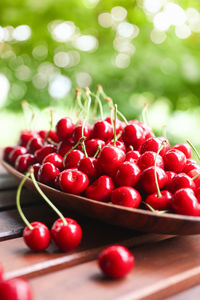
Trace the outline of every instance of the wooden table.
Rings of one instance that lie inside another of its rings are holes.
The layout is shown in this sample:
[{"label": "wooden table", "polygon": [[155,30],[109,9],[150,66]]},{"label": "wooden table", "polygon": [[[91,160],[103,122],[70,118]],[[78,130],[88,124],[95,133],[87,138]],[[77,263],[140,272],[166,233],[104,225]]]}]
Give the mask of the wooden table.
[{"label": "wooden table", "polygon": [[[17,182],[0,166],[0,260],[4,265],[6,279],[18,276],[28,278],[32,287],[35,300],[60,300],[69,299],[78,300],[82,299],[93,300],[115,299],[119,300],[138,299],[168,299],[172,300],[193,299],[200,299],[200,287],[197,285],[200,281],[200,236],[175,237],[160,235],[138,233],[104,224],[91,219],[85,218],[68,211],[62,211],[65,215],[76,219],[81,225],[83,229],[83,240],[80,246],[74,251],[63,253],[59,252],[55,245],[51,244],[47,251],[42,253],[34,253],[26,247],[21,237],[24,226],[18,215],[15,204],[15,198]],[[124,280],[111,280],[103,276],[97,265],[96,259],[102,248],[113,243],[118,243],[128,246],[136,258],[135,268]],[[39,220],[50,226],[58,218],[36,194],[24,189],[22,197],[22,203],[23,211],[30,221]]]}]

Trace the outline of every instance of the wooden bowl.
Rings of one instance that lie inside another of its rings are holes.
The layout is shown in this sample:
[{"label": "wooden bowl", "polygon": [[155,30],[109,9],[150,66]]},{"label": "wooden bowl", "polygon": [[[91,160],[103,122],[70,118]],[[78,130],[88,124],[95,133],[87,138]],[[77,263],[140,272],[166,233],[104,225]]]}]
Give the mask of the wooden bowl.
[{"label": "wooden bowl", "polygon": [[[200,217],[185,216],[167,213],[157,213],[139,209],[134,209],[102,202],[97,201],[84,197],[66,193],[38,182],[39,186],[55,205],[59,205],[61,207],[66,208],[79,214],[97,219],[107,223],[139,231],[153,233],[176,235],[183,235],[200,234]],[[8,172],[20,181],[24,176],[24,174],[20,173],[13,167],[4,161],[3,160],[2,164]],[[24,183],[27,188],[36,191],[30,178]]]}]

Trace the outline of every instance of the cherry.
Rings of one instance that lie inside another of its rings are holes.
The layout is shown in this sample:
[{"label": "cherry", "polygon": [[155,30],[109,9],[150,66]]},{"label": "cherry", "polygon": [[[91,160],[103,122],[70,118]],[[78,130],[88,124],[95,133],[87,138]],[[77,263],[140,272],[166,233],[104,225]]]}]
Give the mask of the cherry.
[{"label": "cherry", "polygon": [[196,163],[198,162],[191,162],[188,158],[186,161],[185,167],[184,165],[183,171],[184,173],[188,173],[192,170],[196,169],[200,170],[200,166]]},{"label": "cherry", "polygon": [[140,147],[144,142],[144,132],[142,128],[138,125],[134,123],[129,123],[131,124],[127,124],[123,131],[122,138],[124,142],[127,147],[131,145],[132,146],[133,146],[135,150],[138,150]]},{"label": "cherry", "polygon": [[185,154],[185,155],[187,159],[190,158],[191,158],[192,154],[192,150],[189,144],[185,143],[180,143],[182,144],[177,144],[171,148],[173,149],[177,149]]},{"label": "cherry", "polygon": [[97,180],[92,183],[94,184],[89,185],[86,190],[85,193],[87,197],[88,198],[93,199],[99,201],[105,202],[109,201],[110,195],[114,188],[114,184],[112,180],[109,176],[101,175]]},{"label": "cherry", "polygon": [[0,282],[0,292],[1,300],[33,300],[32,295],[29,283],[28,282],[28,281],[22,278],[11,278],[13,279],[4,280]]},{"label": "cherry", "polygon": [[50,131],[44,130],[40,130],[38,133],[40,137],[44,140],[48,139],[47,138],[47,137],[53,141],[53,142],[58,143],[59,141],[59,139],[55,131],[53,130],[48,130]]},{"label": "cherry", "polygon": [[14,164],[18,156],[22,155],[27,153],[27,149],[25,147],[21,146],[17,146],[12,149],[14,150],[11,150],[9,154],[8,159],[10,162],[10,163]]},{"label": "cherry", "polygon": [[135,186],[139,180],[141,172],[139,167],[138,167],[136,163],[128,161],[124,161],[126,162],[121,163],[117,171],[114,179],[117,186]]},{"label": "cherry", "polygon": [[36,136],[37,136],[37,133],[33,131],[29,130],[22,130],[20,135],[19,144],[21,146],[26,147],[30,139],[31,139]]},{"label": "cherry", "polygon": [[37,179],[38,175],[38,172],[41,166],[41,164],[40,163],[36,163],[32,165],[33,170],[35,178],[36,177]]},{"label": "cherry", "polygon": [[75,149],[71,151],[67,156],[63,158],[63,161],[65,168],[78,168],[81,160],[85,157],[84,153],[82,151]]},{"label": "cherry", "polygon": [[58,155],[60,154],[55,153],[51,153],[49,154],[44,158],[42,162],[43,164],[49,162],[53,164],[54,166],[60,170],[63,170],[63,160],[62,156]]},{"label": "cherry", "polygon": [[187,175],[184,173],[178,173],[180,174],[176,174],[171,181],[171,191],[174,192],[182,188],[189,188],[195,190],[196,186],[194,182],[191,177]]},{"label": "cherry", "polygon": [[141,201],[141,196],[139,192],[135,189],[131,187],[127,186],[122,186],[113,190],[111,194],[111,200],[113,204],[119,205],[127,207],[136,208],[140,205]]},{"label": "cherry", "polygon": [[188,173],[189,178],[190,176],[190,180],[192,177],[192,183],[193,181],[196,188],[200,187],[200,175],[199,177],[200,173],[200,169],[194,169],[189,172]]},{"label": "cherry", "polygon": [[125,160],[126,156],[123,150],[122,150],[115,146],[109,145],[107,146],[105,146],[101,151],[98,158],[98,162],[104,173],[108,175],[113,175],[117,170],[120,164]]},{"label": "cherry", "polygon": [[80,162],[79,167],[78,169],[84,173],[89,177],[89,179],[93,180],[100,174],[100,170],[97,159],[93,157],[83,157]]},{"label": "cherry", "polygon": [[[117,136],[120,132],[122,132],[124,125],[123,127],[123,122],[121,120],[117,119],[116,120],[116,132]],[[109,116],[110,117],[108,117],[104,120],[106,121],[110,124],[112,125],[114,123],[114,119]]]},{"label": "cherry", "polygon": [[9,146],[8,146],[4,148],[3,154],[3,158],[4,160],[8,160],[9,159],[9,155],[10,153],[13,149],[13,147]]},{"label": "cherry", "polygon": [[115,141],[110,141],[107,145],[115,146],[120,149],[126,153],[126,148],[125,144],[121,141],[119,141],[113,142]]},{"label": "cherry", "polygon": [[75,143],[77,143],[80,139],[82,136],[83,135],[86,139],[87,141],[90,137],[91,133],[91,129],[89,124],[85,125],[84,125],[84,129],[82,129],[83,125],[83,124],[81,124],[75,127],[73,132],[72,137]]},{"label": "cherry", "polygon": [[76,169],[67,169],[69,170],[65,170],[60,173],[59,180],[60,187],[63,191],[74,194],[81,194],[87,187],[89,183],[89,180],[87,175],[80,171]]},{"label": "cherry", "polygon": [[68,141],[63,141],[59,143],[57,147],[57,153],[62,156],[63,156],[73,147],[72,143],[71,143]]},{"label": "cherry", "polygon": [[200,216],[200,204],[197,199],[193,190],[189,188],[184,188],[177,190],[173,196],[172,201],[172,206],[175,212],[175,213],[183,215],[196,216]]},{"label": "cherry", "polygon": [[[144,153],[138,158],[137,163],[140,169],[143,170],[148,168],[149,167],[154,166],[155,161],[156,153],[152,151],[148,151]],[[164,162],[162,156],[158,155],[157,158],[156,166],[160,167],[160,168],[164,169]]]},{"label": "cherry", "polygon": [[126,155],[126,161],[137,161],[140,156],[140,155],[139,151],[137,151],[131,150],[127,152]]},{"label": "cherry", "polygon": [[2,264],[0,262],[0,283],[3,279],[3,275],[4,271]]},{"label": "cherry", "polygon": [[27,153],[19,156],[18,156],[15,162],[15,167],[18,171],[23,172],[25,172],[28,168],[30,165],[34,164],[35,160],[35,156],[31,154]]},{"label": "cherry", "polygon": [[150,151],[157,152],[163,141],[166,141],[166,143],[164,147],[162,149],[160,153],[161,157],[162,156],[170,149],[170,145],[168,140],[164,137],[151,137],[144,142],[141,147],[141,154],[142,154],[147,151]]},{"label": "cherry", "polygon": [[112,139],[113,135],[113,129],[111,124],[106,121],[100,120],[94,124],[93,131],[93,137],[97,139],[100,139],[104,141],[108,141]]},{"label": "cherry", "polygon": [[103,148],[105,145],[105,141],[104,141],[100,139],[89,139],[91,140],[86,140],[85,143],[86,150],[88,154],[89,157],[91,157],[95,155],[98,149],[98,145],[100,149],[104,149]]},{"label": "cherry", "polygon": [[62,219],[57,219],[59,220],[55,221],[51,229],[51,234],[54,241],[59,248],[63,251],[69,251],[74,249],[80,244],[82,237],[82,230],[79,224],[74,220],[70,218],[65,218],[66,222],[65,224]]},{"label": "cherry", "polygon": [[48,162],[43,164],[42,164],[38,172],[38,180],[43,183],[52,185],[53,184],[56,177],[60,172],[52,163]]},{"label": "cherry", "polygon": [[[154,172],[154,167],[150,167],[142,171],[140,179],[140,182],[141,186],[146,193],[151,194],[155,193],[157,191],[156,186]],[[158,167],[156,167],[156,174],[158,181],[159,188],[162,189],[168,181],[168,178],[164,170]]]},{"label": "cherry", "polygon": [[44,224],[40,222],[33,222],[29,225],[31,225],[31,230],[27,225],[25,228],[23,232],[23,238],[27,246],[31,249],[35,251],[43,251],[49,246],[50,242],[50,233],[48,227]]},{"label": "cherry", "polygon": [[71,137],[75,126],[74,125],[71,119],[72,118],[67,117],[59,120],[56,126],[56,133],[60,141],[63,141]]},{"label": "cherry", "polygon": [[167,190],[171,191],[172,189],[172,188],[171,184],[172,180],[176,174],[176,173],[171,171],[167,171],[166,174],[168,178],[167,182],[164,187],[165,190]]},{"label": "cherry", "polygon": [[167,170],[174,171],[175,173],[179,173],[182,172],[186,162],[186,158],[184,153],[176,149],[171,149],[167,151],[163,157],[165,166],[166,171]]},{"label": "cherry", "polygon": [[42,163],[43,160],[47,155],[56,151],[56,147],[53,145],[49,144],[35,151],[34,156],[35,154],[36,160],[40,163]]},{"label": "cherry", "polygon": [[27,148],[28,152],[33,154],[35,151],[43,147],[44,146],[43,144],[44,140],[42,138],[38,137],[34,137],[30,139],[27,145]]},{"label": "cherry", "polygon": [[121,278],[127,275],[132,269],[134,267],[135,259],[132,253],[125,247],[121,245],[113,245],[106,248],[99,254],[98,261],[99,266],[106,276],[113,278]]}]

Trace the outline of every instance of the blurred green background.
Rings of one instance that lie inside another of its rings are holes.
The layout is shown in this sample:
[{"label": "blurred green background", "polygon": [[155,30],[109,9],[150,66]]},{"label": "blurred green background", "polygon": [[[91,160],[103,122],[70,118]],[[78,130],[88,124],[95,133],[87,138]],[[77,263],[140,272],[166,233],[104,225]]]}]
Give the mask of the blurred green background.
[{"label": "blurred green background", "polygon": [[36,117],[34,125],[39,128],[48,126],[48,113],[45,108],[50,105],[55,107],[55,119],[62,115],[67,114],[74,96],[74,90],[76,86],[84,87],[88,86],[95,91],[97,84],[101,84],[107,94],[111,96],[128,119],[141,117],[141,111],[145,103],[150,103],[149,116],[150,123],[156,132],[161,132],[163,123],[167,125],[167,135],[173,143],[183,141],[188,137],[197,145],[199,141],[200,113],[199,105],[200,77],[200,2],[195,0],[170,1],[164,0],[120,0],[75,0],[71,1],[63,0],[5,0],[0,2],[0,130],[0,145],[15,144],[17,135],[24,124],[21,106],[21,101],[25,100],[34,106]]}]

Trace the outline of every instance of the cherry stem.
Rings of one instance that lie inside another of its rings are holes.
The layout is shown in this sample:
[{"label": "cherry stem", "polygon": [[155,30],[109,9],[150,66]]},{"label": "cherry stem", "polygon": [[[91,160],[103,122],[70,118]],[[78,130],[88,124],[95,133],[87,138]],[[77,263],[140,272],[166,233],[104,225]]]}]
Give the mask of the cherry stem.
[{"label": "cherry stem", "polygon": [[[21,102],[24,115],[25,125],[27,129],[32,130],[32,127],[33,121],[35,117],[35,113],[32,106],[26,101],[25,100]],[[29,107],[31,111],[31,118],[30,122],[28,122],[26,116],[27,114],[25,110],[28,106]],[[30,126],[28,126],[28,123],[30,123]]]},{"label": "cherry stem", "polygon": [[192,176],[192,180],[193,180],[200,176],[200,174],[195,175],[193,178]]},{"label": "cherry stem", "polygon": [[161,150],[162,150],[166,143],[166,141],[163,141],[160,146],[156,154],[154,165],[154,173],[155,181],[157,192],[158,198],[162,196],[162,194],[161,194],[158,182],[158,180],[156,172],[156,165],[158,156]]},{"label": "cherry stem", "polygon": [[123,120],[126,124],[127,126],[128,122],[124,115],[118,110],[117,113]]},{"label": "cherry stem", "polygon": [[116,130],[117,116],[117,104],[115,104],[114,107],[114,146],[116,146],[117,137],[116,134]]},{"label": "cherry stem", "polygon": [[48,138],[47,141],[51,144],[55,146],[57,146],[59,144],[55,142],[50,138]]},{"label": "cherry stem", "polygon": [[78,86],[76,89],[75,100],[77,101],[78,105],[78,107],[82,110],[84,110],[84,107],[81,100],[81,90]]},{"label": "cherry stem", "polygon": [[33,168],[30,168],[30,175],[34,185],[36,189],[41,196],[47,203],[55,212],[62,220],[65,226],[66,224],[67,226],[67,222],[62,214],[56,207],[43,192],[40,188],[36,180],[34,175]]},{"label": "cherry stem", "polygon": [[100,111],[101,119],[104,120],[104,117],[103,108],[99,95],[99,94],[98,90],[96,94],[95,94],[90,91],[90,95],[94,96],[98,103]]},{"label": "cherry stem", "polygon": [[48,139],[51,129],[52,131],[53,125],[53,109],[51,106],[49,109],[50,114],[49,129],[45,137],[44,142],[45,143]]},{"label": "cherry stem", "polygon": [[193,144],[192,143],[192,142],[187,139],[186,138],[186,142],[190,145],[192,149],[196,154],[200,162],[200,156],[197,150]]},{"label": "cherry stem", "polygon": [[129,147],[130,151],[134,151],[134,148],[131,144]]},{"label": "cherry stem", "polygon": [[101,145],[97,144],[97,150],[93,157],[96,158],[99,153],[101,150]]},{"label": "cherry stem", "polygon": [[156,210],[149,204],[143,201],[142,201],[146,207],[147,206],[150,210],[151,211],[157,213],[164,213],[168,212],[168,210],[164,210],[162,211]]},{"label": "cherry stem", "polygon": [[65,160],[69,153],[73,150],[78,147],[78,145],[82,143],[85,139],[85,137],[81,137],[77,143],[64,155],[63,160],[63,165],[65,169]]},{"label": "cherry stem", "polygon": [[149,103],[146,103],[144,106],[143,110],[142,111],[142,118],[144,123],[148,126],[149,125],[148,114],[148,109]]},{"label": "cherry stem", "polygon": [[21,208],[20,201],[21,191],[23,186],[25,182],[31,174],[28,172],[21,181],[18,187],[16,197],[16,203],[17,209],[21,218],[29,229],[32,230],[33,228],[33,227],[29,222],[27,218],[25,216]]}]

